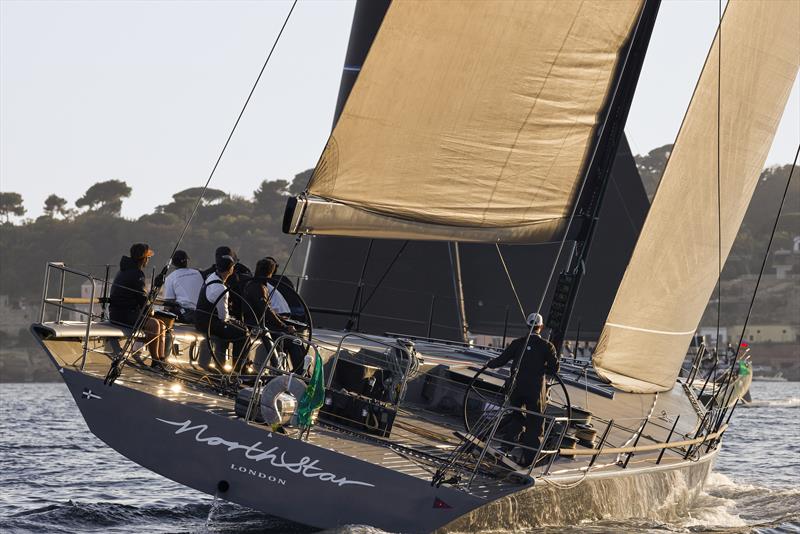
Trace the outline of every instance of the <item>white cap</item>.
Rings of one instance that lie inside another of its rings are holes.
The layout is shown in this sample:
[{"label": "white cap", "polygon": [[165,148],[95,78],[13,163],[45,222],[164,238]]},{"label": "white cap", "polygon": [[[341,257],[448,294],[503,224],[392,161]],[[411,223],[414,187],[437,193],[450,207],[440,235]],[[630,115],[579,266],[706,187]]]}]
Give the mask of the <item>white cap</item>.
[{"label": "white cap", "polygon": [[527,325],[536,327],[544,324],[542,315],[538,313],[532,313],[527,316],[526,321]]}]

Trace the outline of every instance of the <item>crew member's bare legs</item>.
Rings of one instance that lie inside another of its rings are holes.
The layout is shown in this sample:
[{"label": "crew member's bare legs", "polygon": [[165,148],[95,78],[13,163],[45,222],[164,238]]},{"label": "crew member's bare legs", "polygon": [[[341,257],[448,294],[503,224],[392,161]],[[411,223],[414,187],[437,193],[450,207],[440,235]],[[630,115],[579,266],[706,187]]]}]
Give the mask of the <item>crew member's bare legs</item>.
[{"label": "crew member's bare legs", "polygon": [[143,329],[146,335],[146,341],[151,358],[155,361],[161,361],[164,359],[165,349],[165,341],[164,337],[165,327],[158,319],[151,317],[146,319]]}]

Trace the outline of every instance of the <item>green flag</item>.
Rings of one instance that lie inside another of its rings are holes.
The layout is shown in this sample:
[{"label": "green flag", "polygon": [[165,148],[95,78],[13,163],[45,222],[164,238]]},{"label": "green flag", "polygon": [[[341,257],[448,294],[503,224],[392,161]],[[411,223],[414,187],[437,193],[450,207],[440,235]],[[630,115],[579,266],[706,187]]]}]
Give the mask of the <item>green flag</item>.
[{"label": "green flag", "polygon": [[739,361],[739,375],[742,376],[748,375],[750,373],[750,369],[747,363],[743,361]]},{"label": "green flag", "polygon": [[301,428],[306,429],[312,427],[312,421],[313,413],[323,405],[325,392],[323,362],[318,350],[315,347],[315,360],[313,373],[308,385],[299,403],[296,414],[298,423]]}]

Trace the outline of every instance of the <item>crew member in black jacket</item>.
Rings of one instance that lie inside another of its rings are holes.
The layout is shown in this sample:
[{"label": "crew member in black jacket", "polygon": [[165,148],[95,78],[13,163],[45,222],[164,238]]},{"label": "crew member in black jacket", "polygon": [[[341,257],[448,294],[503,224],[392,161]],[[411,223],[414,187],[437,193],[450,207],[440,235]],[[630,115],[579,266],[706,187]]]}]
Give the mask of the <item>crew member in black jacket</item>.
[{"label": "crew member in black jacket", "polygon": [[[245,325],[232,316],[229,311],[230,295],[230,290],[226,288],[226,282],[233,275],[235,266],[235,259],[228,255],[223,255],[217,261],[214,272],[207,277],[200,291],[195,312],[195,325],[197,330],[205,334],[210,334],[231,343],[233,347],[233,360],[234,368],[237,373],[241,371],[246,362],[245,351],[249,334]],[[224,358],[223,354],[217,357]]]},{"label": "crew member in black jacket", "polygon": [[[260,326],[262,318],[266,328],[273,333],[274,339],[284,333],[295,335],[296,331],[294,327],[288,324],[273,310],[271,301],[275,294],[270,290],[272,286],[277,293],[277,287],[268,285],[273,279],[278,263],[270,256],[257,261],[254,277],[245,283],[244,292],[245,304],[243,308],[246,324],[253,327]],[[289,354],[294,372],[299,372],[304,364],[305,346],[288,343],[283,343],[283,348]],[[263,340],[269,344],[271,340]]]},{"label": "crew member in black jacket", "polygon": [[233,274],[226,280],[225,285],[229,290],[229,313],[232,318],[239,321],[244,321],[244,302],[243,291],[245,283],[252,278],[252,273],[249,268],[240,262],[234,250],[229,246],[219,246],[215,252],[215,263],[201,273],[204,280],[211,274],[215,272],[217,263],[224,256],[229,256],[233,258],[235,262]]},{"label": "crew member in black jacket", "polygon": [[[540,336],[543,326],[543,317],[537,313],[531,313],[527,319],[527,325],[533,328],[530,337],[524,336],[514,340],[501,354],[486,365],[490,368],[498,368],[510,362],[520,360],[515,387],[510,393],[509,406],[544,414],[546,403],[545,374],[557,374],[559,367],[559,362],[554,345]],[[508,416],[502,430],[503,440],[519,443],[529,448],[523,449],[522,464],[526,466],[531,464],[542,439],[544,420],[541,416],[514,411]],[[523,429],[523,423],[525,429],[521,441],[519,439]]]},{"label": "crew member in black jacket", "polygon": [[[130,256],[123,256],[120,261],[120,269],[114,278],[109,297],[109,314],[111,322],[118,324],[127,328],[133,328],[147,303],[147,293],[145,289],[145,274],[143,270],[155,252],[146,243],[136,243],[130,247]],[[163,368],[162,362],[165,358],[165,327],[163,323],[153,316],[147,316],[142,325],[142,329],[145,335],[145,341],[152,359],[151,366],[157,368]],[[138,353],[133,356],[138,358]]]}]

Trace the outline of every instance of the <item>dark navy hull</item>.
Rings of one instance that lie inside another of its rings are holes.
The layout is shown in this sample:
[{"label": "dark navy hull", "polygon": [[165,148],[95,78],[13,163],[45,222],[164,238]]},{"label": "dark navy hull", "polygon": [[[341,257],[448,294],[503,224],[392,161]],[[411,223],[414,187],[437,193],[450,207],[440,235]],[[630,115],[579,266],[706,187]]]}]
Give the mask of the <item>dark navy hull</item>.
[{"label": "dark navy hull", "polygon": [[[465,482],[433,488],[430,481],[435,468],[407,454],[416,450],[399,435],[388,440],[369,441],[366,437],[323,427],[313,429],[307,441],[272,431],[264,425],[250,424],[234,415],[232,398],[218,395],[213,388],[194,385],[130,365],[113,387],[105,386],[102,379],[109,366],[107,339],[93,338],[93,348],[82,371],[82,341],[70,330],[63,335],[40,338],[40,342],[60,372],[92,433],[122,455],[150,470],[186,486],[265,513],[317,528],[334,528],[346,525],[368,525],[394,532],[428,532],[436,530],[476,531],[490,529],[512,529],[571,524],[602,517],[667,519],[686,510],[703,485],[718,450],[702,448],[685,461],[679,450],[668,450],[662,463],[657,462],[658,451],[637,455],[626,469],[617,463],[613,454],[604,454],[585,476],[586,460],[560,458],[549,473],[534,480],[485,478],[468,488]],[[596,410],[633,411],[633,402],[650,409],[645,401],[637,397],[610,399],[594,396]],[[672,394],[659,397],[666,404],[682,397],[678,387]]]},{"label": "dark navy hull", "polygon": [[[435,488],[425,481],[294,439],[245,424],[241,420],[214,415],[120,385],[105,387],[100,379],[63,368],[62,375],[91,431],[119,453],[148,469],[189,487],[250,508],[322,529],[351,524],[366,524],[393,531],[412,532],[430,532],[483,504],[483,500],[446,487]],[[447,506],[433,506],[438,498]]]}]

